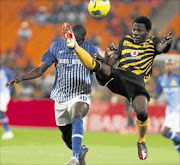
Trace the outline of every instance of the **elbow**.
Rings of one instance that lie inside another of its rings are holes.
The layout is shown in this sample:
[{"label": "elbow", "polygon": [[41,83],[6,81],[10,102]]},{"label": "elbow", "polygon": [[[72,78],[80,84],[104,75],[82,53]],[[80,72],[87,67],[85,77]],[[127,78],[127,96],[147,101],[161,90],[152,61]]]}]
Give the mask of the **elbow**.
[{"label": "elbow", "polygon": [[37,77],[39,77],[43,75],[44,73],[44,72],[39,66],[36,71],[37,71]]},{"label": "elbow", "polygon": [[41,77],[44,73],[45,72],[41,71],[39,73],[39,77]]}]

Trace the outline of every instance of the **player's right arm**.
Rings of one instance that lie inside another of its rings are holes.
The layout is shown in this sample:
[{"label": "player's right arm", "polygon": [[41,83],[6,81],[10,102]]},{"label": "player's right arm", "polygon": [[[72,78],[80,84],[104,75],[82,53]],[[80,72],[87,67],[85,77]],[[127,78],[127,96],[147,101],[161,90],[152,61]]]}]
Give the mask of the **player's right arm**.
[{"label": "player's right arm", "polygon": [[111,44],[106,50],[105,59],[107,64],[111,66],[113,66],[118,62],[121,57],[121,55],[123,44],[125,37],[123,37],[120,41],[118,46],[114,43]]},{"label": "player's right arm", "polygon": [[116,53],[116,52],[118,48],[119,47],[115,44],[117,43],[112,43],[111,45],[106,48],[105,55],[104,63],[109,64],[107,65],[114,66],[116,64],[119,59],[119,57]]},{"label": "player's right arm", "polygon": [[111,45],[107,47],[105,53],[105,57],[103,57],[100,55],[95,53],[93,56],[94,59],[101,61],[104,63],[109,65],[112,66],[118,61],[118,55],[115,54],[115,53],[117,49],[117,45],[114,43],[111,44]]},{"label": "player's right arm", "polygon": [[56,61],[55,55],[54,54],[56,53],[55,50],[60,51],[56,48],[62,43],[56,42],[57,43],[53,44],[41,58],[42,63],[37,67],[33,69],[27,73],[24,74],[9,81],[6,85],[6,87],[11,87],[11,86],[20,82],[24,80],[28,80],[37,78],[43,75],[46,70]]},{"label": "player's right arm", "polygon": [[7,87],[11,87],[11,86],[20,82],[24,80],[28,80],[37,78],[43,75],[43,74],[48,68],[49,67],[46,63],[42,62],[39,66],[33,69],[27,73],[24,74],[14,78],[8,82],[5,86]]}]

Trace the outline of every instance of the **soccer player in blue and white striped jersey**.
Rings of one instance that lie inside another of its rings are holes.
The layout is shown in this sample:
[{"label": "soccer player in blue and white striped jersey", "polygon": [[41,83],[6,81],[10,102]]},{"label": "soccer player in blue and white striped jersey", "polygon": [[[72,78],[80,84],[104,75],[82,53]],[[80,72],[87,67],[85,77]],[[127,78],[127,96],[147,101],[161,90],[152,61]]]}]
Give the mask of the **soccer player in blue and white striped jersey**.
[{"label": "soccer player in blue and white striped jersey", "polygon": [[[91,86],[93,79],[93,75],[91,71],[85,67],[83,65],[76,55],[74,50],[67,47],[66,41],[58,41],[43,55],[41,59],[42,63],[37,67],[29,72],[16,78],[11,80],[6,86],[10,86],[24,80],[34,79],[41,76],[54,62],[56,71],[55,81],[51,93],[51,97],[55,102],[55,111],[56,123],[62,133],[62,137],[67,146],[72,150],[72,157],[70,161],[67,165],[71,164],[74,165],[78,164],[85,165],[85,161],[84,159],[85,155],[88,150],[87,146],[82,146],[83,134],[84,134],[83,123],[82,119],[86,116],[88,112],[91,105]],[[86,30],[82,25],[76,25],[72,28],[76,37],[78,44],[84,49],[92,56],[94,53],[98,53],[98,51],[94,45],[89,42],[85,42]]]}]

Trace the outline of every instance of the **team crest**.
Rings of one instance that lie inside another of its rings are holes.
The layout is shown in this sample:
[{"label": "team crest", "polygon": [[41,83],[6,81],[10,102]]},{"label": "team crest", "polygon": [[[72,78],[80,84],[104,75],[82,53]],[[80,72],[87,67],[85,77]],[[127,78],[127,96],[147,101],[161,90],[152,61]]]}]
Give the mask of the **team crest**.
[{"label": "team crest", "polygon": [[136,50],[132,50],[131,52],[131,56],[137,56],[138,55],[138,51]]},{"label": "team crest", "polygon": [[177,84],[175,80],[174,79],[171,83],[171,86],[177,86]]}]

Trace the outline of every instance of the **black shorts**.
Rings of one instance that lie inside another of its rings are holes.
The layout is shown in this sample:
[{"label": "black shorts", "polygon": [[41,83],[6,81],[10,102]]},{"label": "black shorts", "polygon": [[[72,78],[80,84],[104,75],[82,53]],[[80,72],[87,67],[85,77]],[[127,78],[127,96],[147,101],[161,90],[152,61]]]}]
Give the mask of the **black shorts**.
[{"label": "black shorts", "polygon": [[113,68],[112,66],[111,69],[111,74],[112,75],[108,76],[104,74],[100,71],[96,73],[96,77],[100,85],[105,86],[106,86],[114,93],[119,94],[124,96],[131,102],[135,97],[139,95],[143,95],[146,96],[148,101],[150,100],[150,97],[146,89],[145,88],[145,83],[142,77],[131,72]]}]

